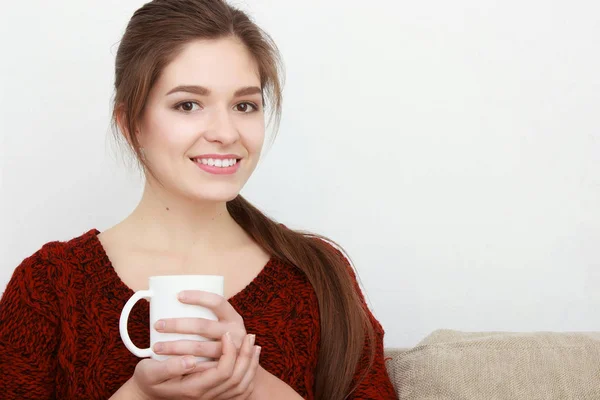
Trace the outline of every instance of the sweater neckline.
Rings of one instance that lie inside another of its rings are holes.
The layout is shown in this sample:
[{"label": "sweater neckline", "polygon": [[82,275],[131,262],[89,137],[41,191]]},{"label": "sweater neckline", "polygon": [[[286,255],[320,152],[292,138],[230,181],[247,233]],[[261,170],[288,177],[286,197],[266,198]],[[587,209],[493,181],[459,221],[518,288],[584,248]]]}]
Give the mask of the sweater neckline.
[{"label": "sweater neckline", "polygon": [[[246,285],[243,289],[228,299],[231,304],[237,307],[244,306],[254,308],[263,306],[267,303],[263,301],[275,292],[277,287],[281,284],[282,273],[281,268],[276,268],[277,260],[274,256],[271,257],[253,280]],[[111,284],[123,291],[130,297],[136,292],[123,281],[116,271],[104,247],[98,237],[100,231],[96,229],[92,229],[83,236],[88,236],[90,245],[94,251],[93,254],[99,255],[102,266],[101,270],[105,272],[103,279],[105,284]],[[253,299],[261,299],[264,300],[257,304]]]}]

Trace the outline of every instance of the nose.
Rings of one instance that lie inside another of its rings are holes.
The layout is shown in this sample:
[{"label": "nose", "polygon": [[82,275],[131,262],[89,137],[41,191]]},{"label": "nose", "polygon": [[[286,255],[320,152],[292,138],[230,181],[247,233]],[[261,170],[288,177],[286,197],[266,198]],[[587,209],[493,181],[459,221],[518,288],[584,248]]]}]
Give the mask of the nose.
[{"label": "nose", "polygon": [[226,146],[234,143],[240,138],[240,134],[234,120],[234,116],[226,109],[219,109],[214,112],[211,124],[205,133],[205,137],[207,141],[220,143]]}]

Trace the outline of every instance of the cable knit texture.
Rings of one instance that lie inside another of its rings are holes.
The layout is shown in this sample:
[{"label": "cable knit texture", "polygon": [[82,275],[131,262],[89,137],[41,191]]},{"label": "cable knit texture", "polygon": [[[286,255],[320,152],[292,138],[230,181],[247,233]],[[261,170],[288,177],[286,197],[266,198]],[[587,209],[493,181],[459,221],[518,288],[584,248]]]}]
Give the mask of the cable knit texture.
[{"label": "cable knit texture", "polygon": [[[97,237],[98,231],[92,230],[68,242],[51,242],[23,262],[15,271],[0,301],[0,398],[5,399],[107,399],[131,377],[139,360],[126,349],[119,335],[119,319],[121,309],[134,292],[120,280]],[[256,344],[262,346],[261,361],[262,367],[285,382],[306,399],[314,399],[314,375],[319,345],[319,310],[314,291],[303,273],[295,267],[272,258],[255,279],[244,289],[229,300],[244,320],[247,331],[256,334]],[[383,328],[374,318],[377,336],[377,354],[373,365],[349,399],[394,399],[395,395],[384,365],[383,350]],[[133,309],[129,319],[129,334],[138,347],[149,347],[149,303],[141,300]],[[366,353],[356,375],[363,376]]]}]

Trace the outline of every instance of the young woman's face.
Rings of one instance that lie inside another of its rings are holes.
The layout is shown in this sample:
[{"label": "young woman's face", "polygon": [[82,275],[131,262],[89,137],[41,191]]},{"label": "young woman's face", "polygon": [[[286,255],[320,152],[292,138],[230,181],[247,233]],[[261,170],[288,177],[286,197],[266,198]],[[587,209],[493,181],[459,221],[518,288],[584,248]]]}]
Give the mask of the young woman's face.
[{"label": "young woman's face", "polygon": [[[236,197],[256,167],[264,140],[265,129],[262,93],[257,65],[243,44],[232,38],[197,41],[189,43],[173,62],[166,67],[150,93],[139,127],[138,137],[147,164],[166,189],[173,193],[195,200],[214,201],[228,201]],[[147,179],[155,179],[149,173]]]}]

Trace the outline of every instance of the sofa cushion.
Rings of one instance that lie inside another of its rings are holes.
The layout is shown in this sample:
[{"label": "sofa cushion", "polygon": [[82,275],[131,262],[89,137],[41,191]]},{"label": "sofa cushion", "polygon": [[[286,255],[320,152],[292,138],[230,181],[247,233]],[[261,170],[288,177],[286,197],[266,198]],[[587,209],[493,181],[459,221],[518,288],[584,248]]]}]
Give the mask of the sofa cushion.
[{"label": "sofa cushion", "polygon": [[415,347],[408,350],[386,349],[387,367],[400,400],[474,399],[549,400],[600,400],[600,333],[469,333],[447,330],[440,330],[434,332]]}]

